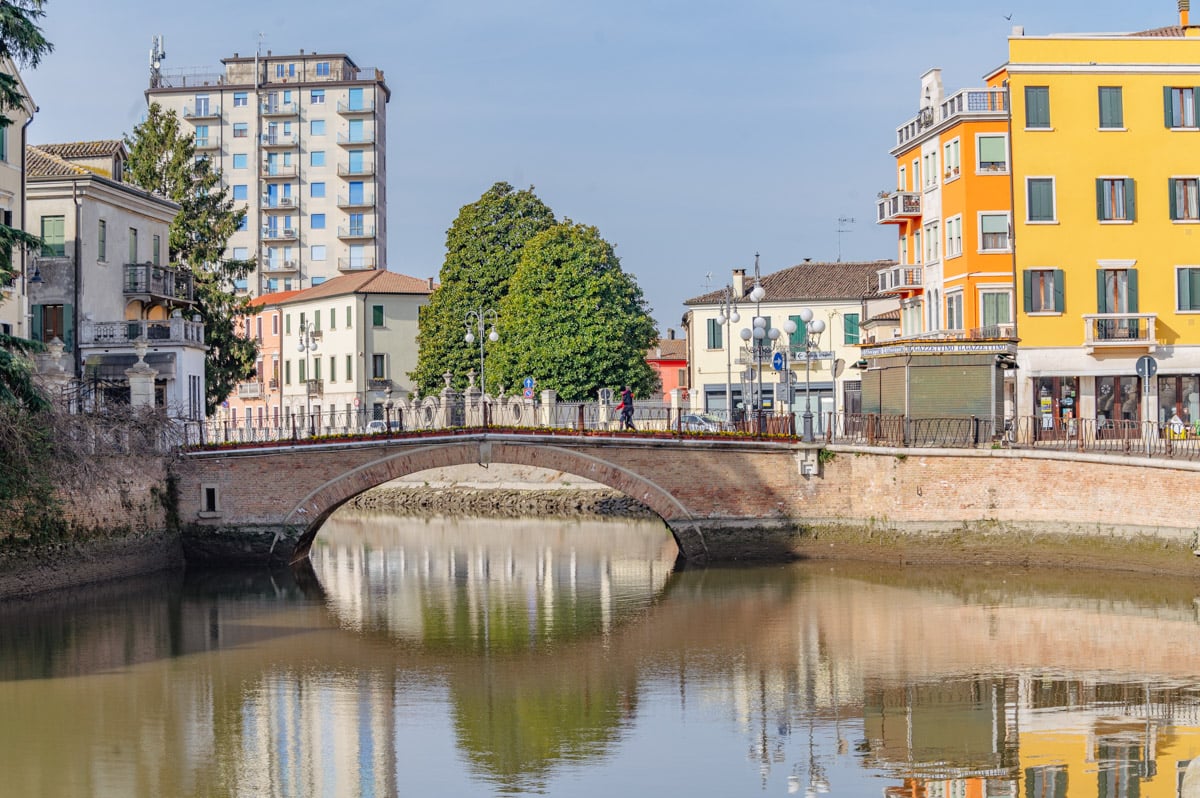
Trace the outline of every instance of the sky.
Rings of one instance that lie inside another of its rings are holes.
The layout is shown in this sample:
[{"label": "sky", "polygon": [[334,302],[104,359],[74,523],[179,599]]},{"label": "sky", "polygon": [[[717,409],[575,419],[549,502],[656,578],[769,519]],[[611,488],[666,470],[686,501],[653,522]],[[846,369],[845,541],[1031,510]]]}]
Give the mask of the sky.
[{"label": "sky", "polygon": [[921,73],[940,66],[947,93],[983,85],[983,75],[1004,63],[1010,29],[1021,24],[1027,34],[1136,31],[1177,23],[1177,0],[1002,0],[998,3],[935,0],[903,10],[885,0],[741,0],[735,3],[706,0],[393,0],[255,2],[211,0],[198,5],[154,0],[47,0],[42,28],[56,49],[36,68],[21,72],[39,110],[28,132],[31,144],[115,138],[131,131],[144,115],[152,36],[165,36],[164,70],[198,67],[219,71],[222,57],[263,52],[347,52],[361,68],[382,68],[392,96],[387,109],[388,268],[417,277],[437,276],[445,254],[445,234],[460,209],[499,181],[534,190],[558,217],[596,226],[640,285],[662,333],[680,326],[684,301],[727,284],[733,268],[752,270],[758,252],[763,275],[804,261],[869,260],[895,257],[895,229],[874,223],[876,194],[894,187],[894,130],[916,114]]}]

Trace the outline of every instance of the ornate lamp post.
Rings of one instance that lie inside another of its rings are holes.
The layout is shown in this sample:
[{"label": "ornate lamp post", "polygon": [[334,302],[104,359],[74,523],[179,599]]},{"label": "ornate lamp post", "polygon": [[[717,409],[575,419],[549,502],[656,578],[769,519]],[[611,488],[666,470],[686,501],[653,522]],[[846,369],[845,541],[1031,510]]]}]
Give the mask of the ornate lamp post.
[{"label": "ornate lamp post", "polygon": [[315,382],[312,378],[310,367],[310,353],[318,352],[318,342],[314,325],[306,320],[301,320],[299,330],[299,339],[296,350],[304,354],[305,376],[304,382],[306,415],[309,421],[310,435],[313,431],[313,423],[311,415],[311,398]]},{"label": "ornate lamp post", "polygon": [[[496,327],[498,315],[495,310],[483,307],[466,312],[465,323],[467,330],[464,340],[468,345],[473,344],[478,338],[480,365],[479,372],[481,393],[486,394],[486,386],[484,380],[485,351],[484,349],[485,339],[494,342],[500,340]],[[484,333],[490,319],[491,327],[490,332]]]},{"label": "ornate lamp post", "polygon": [[805,368],[805,410],[803,414],[803,432],[802,441],[807,442],[813,442],[813,418],[811,408],[811,368],[812,350],[819,345],[820,336],[827,326],[823,320],[813,318],[813,311],[807,307],[802,308],[799,315],[805,325],[804,334]]},{"label": "ornate lamp post", "polygon": [[742,339],[752,346],[752,355],[756,361],[757,380],[756,419],[757,432],[761,434],[763,429],[762,382],[762,360],[764,353],[764,339],[768,338],[767,329],[767,319],[761,315],[761,303],[766,293],[761,283],[759,268],[759,256],[756,252],[755,261],[755,284],[749,295],[751,300],[755,303],[755,315],[752,322],[752,328],[743,328],[740,333]]},{"label": "ornate lamp post", "polygon": [[718,323],[725,329],[724,340],[727,356],[727,380],[725,393],[727,420],[732,422],[732,367],[732,342],[731,337],[732,325],[738,323],[741,317],[737,309],[736,299],[733,295],[732,286],[726,285],[719,307]]}]

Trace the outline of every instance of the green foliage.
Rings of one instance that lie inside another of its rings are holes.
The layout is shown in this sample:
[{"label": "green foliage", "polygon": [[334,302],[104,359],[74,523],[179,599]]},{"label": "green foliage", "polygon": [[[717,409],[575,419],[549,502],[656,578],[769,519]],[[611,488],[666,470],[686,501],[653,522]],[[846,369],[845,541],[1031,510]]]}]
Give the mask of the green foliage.
[{"label": "green foliage", "polygon": [[[44,0],[6,0],[0,4],[0,58],[5,58],[22,65],[36,68],[43,56],[53,51],[53,45],[45,39],[37,23],[44,15]],[[0,72],[0,112],[20,107],[27,99],[21,92],[19,81],[15,75]],[[7,126],[11,121],[0,113],[0,124]]]},{"label": "green foliage", "polygon": [[836,458],[836,453],[826,448],[823,448],[818,451],[818,460],[820,464],[825,465],[833,462]]},{"label": "green foliage", "polygon": [[50,405],[33,381],[33,366],[26,353],[41,348],[40,344],[0,334],[0,404],[21,408],[35,412],[47,410]]},{"label": "green foliage", "polygon": [[494,348],[489,371],[511,387],[525,376],[533,376],[540,387],[554,389],[564,401],[595,400],[599,388],[630,385],[636,396],[646,396],[658,389],[658,377],[645,360],[646,351],[657,341],[657,332],[641,290],[633,277],[623,272],[611,244],[603,239],[596,228],[565,221],[535,236],[526,245],[518,268],[511,281],[507,296],[500,302],[499,341]]},{"label": "green foliage", "polygon": [[[39,541],[51,536],[62,526],[57,516],[58,504],[54,494],[54,484],[51,476],[54,462],[53,437],[49,423],[51,414],[0,398],[0,541]],[[0,365],[12,353],[0,349]]]},{"label": "green foliage", "polygon": [[193,134],[184,131],[176,113],[151,104],[146,118],[125,141],[130,153],[126,171],[127,180],[143,188],[160,194],[180,204],[181,208],[170,228],[170,247],[173,261],[193,273],[199,314],[205,325],[206,342],[209,347],[206,365],[206,410],[209,415],[233,391],[238,382],[251,378],[258,349],[255,340],[238,335],[238,319],[253,312],[247,296],[234,293],[234,281],[247,278],[254,271],[254,261],[224,258],[228,242],[245,217],[245,210],[236,207],[207,158],[196,159]]},{"label": "green foliage", "polygon": [[[454,388],[465,388],[467,371],[479,368],[478,344],[469,345],[464,342],[466,315],[470,310],[485,309],[499,310],[526,243],[531,237],[555,224],[553,212],[530,189],[518,191],[507,183],[498,182],[475,202],[464,206],[447,232],[446,257],[439,275],[440,284],[421,313],[419,323],[417,368],[409,375],[423,393],[435,393],[444,387],[442,372],[454,373]],[[499,387],[499,375],[488,378],[488,388],[493,391]]]}]

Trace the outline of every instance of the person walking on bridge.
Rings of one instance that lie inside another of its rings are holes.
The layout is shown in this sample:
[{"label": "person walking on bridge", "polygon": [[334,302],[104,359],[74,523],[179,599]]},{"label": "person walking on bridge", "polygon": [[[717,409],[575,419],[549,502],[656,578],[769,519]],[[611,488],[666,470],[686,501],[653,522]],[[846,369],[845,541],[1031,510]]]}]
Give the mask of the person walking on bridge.
[{"label": "person walking on bridge", "polygon": [[637,430],[632,421],[633,415],[633,395],[630,387],[626,385],[621,389],[621,401],[618,407],[621,413],[621,417],[622,429]]}]

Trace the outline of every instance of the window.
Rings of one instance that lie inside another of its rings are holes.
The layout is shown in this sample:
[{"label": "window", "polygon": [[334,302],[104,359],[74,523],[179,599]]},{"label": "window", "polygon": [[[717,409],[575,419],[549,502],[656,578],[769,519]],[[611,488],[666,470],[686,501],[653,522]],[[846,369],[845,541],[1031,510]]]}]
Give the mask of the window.
[{"label": "window", "polygon": [[1050,129],[1049,91],[1049,86],[1026,86],[1025,90],[1026,122],[1024,126],[1028,129]]},{"label": "window", "polygon": [[979,217],[980,229],[980,252],[995,251],[1007,251],[1009,247],[1009,218],[1007,213],[981,213]]},{"label": "window", "polygon": [[1099,96],[1099,128],[1104,129],[1123,129],[1123,100],[1121,87],[1107,87],[1103,86],[1098,88]]},{"label": "window", "polygon": [[128,263],[138,263],[138,230],[135,228],[129,228],[129,258]]},{"label": "window", "polygon": [[384,354],[372,354],[372,378],[378,379],[382,379],[386,377],[386,362]]},{"label": "window", "polygon": [[0,161],[8,162],[7,141],[7,126],[0,126]]},{"label": "window", "polygon": [[937,178],[938,172],[937,162],[938,158],[936,150],[925,154],[923,158],[922,170],[924,175],[924,188],[929,189],[937,186],[938,182]]},{"label": "window", "polygon": [[54,338],[58,338],[66,344],[68,350],[73,350],[73,332],[70,328],[72,321],[73,307],[69,305],[57,304],[48,304],[44,305],[31,305],[33,339],[46,343],[51,342]]},{"label": "window", "polygon": [[161,265],[161,239],[159,235],[152,235],[152,261],[153,265]]},{"label": "window", "polygon": [[240,231],[248,231],[248,224],[249,216],[243,216],[240,221],[237,229]]},{"label": "window", "polygon": [[919,191],[921,184],[920,160],[915,158],[912,162],[912,191]]},{"label": "window", "polygon": [[1177,309],[1181,311],[1200,311],[1200,267],[1178,267],[1176,271],[1177,277]]},{"label": "window", "polygon": [[315,74],[318,76],[330,76],[330,62],[318,62],[315,66]]},{"label": "window", "polygon": [[286,314],[284,319],[285,323],[285,335],[291,335],[291,314]]},{"label": "window", "polygon": [[707,349],[719,349],[723,348],[723,327],[720,319],[707,319]]},{"label": "window", "polygon": [[1027,186],[1027,222],[1055,222],[1056,214],[1054,194],[1054,178],[1026,178]]},{"label": "window", "polygon": [[860,343],[860,335],[859,314],[855,313],[848,313],[843,315],[844,321],[844,344],[856,344]]},{"label": "window", "polygon": [[963,296],[962,292],[957,292],[946,295],[946,327],[950,330],[959,330],[963,329]]},{"label": "window", "polygon": [[345,355],[345,367],[344,372],[346,381],[353,381],[352,370],[352,355]]},{"label": "window", "polygon": [[1030,269],[1023,272],[1024,311],[1028,313],[1061,313],[1064,309],[1064,271],[1057,269]]},{"label": "window", "polygon": [[940,226],[938,222],[933,222],[924,226],[923,238],[925,245],[924,257],[926,262],[931,262],[939,260]]},{"label": "window", "polygon": [[234,260],[249,260],[249,249],[246,247],[234,247],[232,251],[232,256]]},{"label": "window", "polygon": [[325,104],[325,91],[322,89],[315,89],[310,92],[310,103],[314,105]]},{"label": "window", "polygon": [[960,140],[956,138],[944,145],[943,162],[945,172],[944,176],[946,180],[951,180],[957,178],[960,172]]},{"label": "window", "polygon": [[984,291],[980,294],[982,326],[987,327],[1011,323],[1012,319],[1011,310],[1010,294],[1006,291]]},{"label": "window", "polygon": [[325,214],[321,213],[322,214],[310,214],[310,228],[317,230],[326,228],[326,219]]},{"label": "window", "polygon": [[945,224],[946,243],[945,248],[945,253],[947,258],[958,256],[962,254],[962,219],[960,215],[947,220]]},{"label": "window", "polygon": [[248,138],[248,123],[234,123],[232,130],[234,138]]},{"label": "window", "polygon": [[310,184],[310,196],[316,198],[322,198],[326,196],[326,184],[323,182],[315,182]]},{"label": "window", "polygon": [[913,259],[914,264],[918,264],[922,263],[922,259],[921,238],[922,234],[920,229],[918,229],[913,231]]},{"label": "window", "polygon": [[98,239],[97,243],[98,249],[98,260],[103,261],[107,261],[107,228],[106,221],[102,219],[98,223]]},{"label": "window", "polygon": [[1003,135],[978,135],[977,139],[978,157],[978,172],[1007,172],[1007,137]]},{"label": "window", "polygon": [[325,120],[310,120],[310,134],[314,136],[321,136],[325,135]]},{"label": "window", "polygon": [[1195,102],[1196,88],[1186,88],[1164,87],[1164,119],[1166,127],[1176,129],[1193,129],[1197,128]]},{"label": "window", "polygon": [[349,305],[347,305],[345,311],[345,327],[348,329],[352,328],[352,307]]},{"label": "window", "polygon": [[904,265],[909,262],[908,255],[908,240],[906,235],[901,235],[899,239],[899,254],[898,261],[900,265]]},{"label": "window", "polygon": [[1136,221],[1136,201],[1134,180],[1129,178],[1097,178],[1096,186],[1097,218],[1102,221]]},{"label": "window", "polygon": [[281,63],[275,65],[275,77],[280,78],[285,77],[285,65]]},{"label": "window", "polygon": [[232,186],[232,196],[233,200],[237,200],[244,201],[248,199],[248,186],[245,184],[236,184]]},{"label": "window", "polygon": [[336,382],[336,358],[333,356],[329,356],[329,382]]},{"label": "window", "polygon": [[313,261],[320,261],[322,262],[326,260],[326,245],[314,245],[310,247],[310,259]]},{"label": "window", "polygon": [[248,106],[248,92],[235,92],[233,95],[233,103],[234,107],[244,107]]},{"label": "window", "polygon": [[[288,77],[294,77],[296,73],[295,64],[290,62],[287,66],[288,70]],[[288,94],[286,91],[284,95]]]},{"label": "window", "polygon": [[312,329],[315,331],[319,331],[321,328],[321,311],[318,309],[314,310],[313,317],[313,322]]},{"label": "window", "polygon": [[209,127],[206,125],[195,125],[194,145],[198,148],[203,147],[207,147],[209,143],[209,138],[208,133]]},{"label": "window", "polygon": [[384,307],[381,305],[374,305],[372,308],[372,323],[374,327],[384,327]]},{"label": "window", "polygon": [[310,166],[324,166],[326,162],[324,151],[312,151],[310,154]]},{"label": "window", "polygon": [[330,308],[329,314],[330,326],[329,324],[331,330],[336,329],[336,311],[334,308]]},{"label": "window", "polygon": [[1170,178],[1169,182],[1169,207],[1170,219],[1177,221],[1189,220],[1193,221],[1200,220],[1200,214],[1198,214],[1198,178]]},{"label": "window", "polygon": [[234,154],[232,157],[232,169],[248,169],[248,154]]}]

